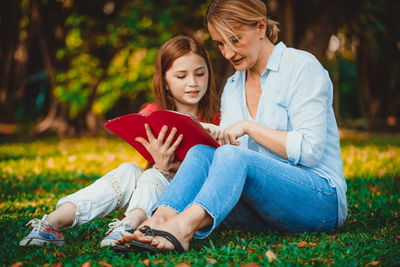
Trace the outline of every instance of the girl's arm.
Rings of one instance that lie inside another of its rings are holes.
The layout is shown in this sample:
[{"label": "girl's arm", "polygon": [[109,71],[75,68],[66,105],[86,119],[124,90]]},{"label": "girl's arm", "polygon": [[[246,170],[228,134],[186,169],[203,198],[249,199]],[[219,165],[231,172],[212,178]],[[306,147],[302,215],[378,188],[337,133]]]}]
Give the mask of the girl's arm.
[{"label": "girl's arm", "polygon": [[168,128],[167,126],[163,126],[157,138],[153,135],[150,128],[148,124],[145,124],[146,134],[147,132],[148,142],[145,138],[139,137],[135,139],[135,140],[141,143],[148,151],[152,156],[155,162],[152,168],[155,168],[166,173],[169,173],[169,177],[174,175],[182,162],[175,160],[175,152],[184,137],[181,133],[178,137],[173,144],[172,141],[178,129],[173,128],[168,136],[164,142],[164,139],[167,132]]}]

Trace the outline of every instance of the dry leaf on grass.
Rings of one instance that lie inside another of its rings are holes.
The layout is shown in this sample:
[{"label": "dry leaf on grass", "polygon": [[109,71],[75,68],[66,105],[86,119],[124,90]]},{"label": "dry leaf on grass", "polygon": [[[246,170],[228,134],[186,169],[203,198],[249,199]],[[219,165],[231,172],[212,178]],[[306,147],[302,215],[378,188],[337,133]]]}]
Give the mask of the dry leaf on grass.
[{"label": "dry leaf on grass", "polygon": [[11,267],[19,267],[24,265],[24,262],[17,262],[13,264],[12,263]]},{"label": "dry leaf on grass", "polygon": [[370,266],[375,266],[380,264],[380,261],[374,261],[367,263],[365,266],[365,267]]},{"label": "dry leaf on grass", "polygon": [[253,262],[249,263],[248,263],[244,265],[241,265],[241,267],[259,267],[259,265],[257,263]]},{"label": "dry leaf on grass", "polygon": [[322,264],[327,264],[329,262],[332,264],[334,262],[333,258],[327,258],[319,257],[315,257],[317,258],[312,258],[311,260],[312,262],[318,260],[318,261],[322,261],[324,263]]},{"label": "dry leaf on grass", "polygon": [[103,260],[102,260],[98,262],[100,263],[98,264],[102,264],[100,265],[107,267],[112,267],[112,265]]},{"label": "dry leaf on grass", "polygon": [[213,258],[207,258],[206,261],[207,262],[211,264],[216,264],[217,262],[217,260]]},{"label": "dry leaf on grass", "polygon": [[252,248],[247,248],[249,249],[246,249],[249,254],[251,255],[254,251],[256,249]]},{"label": "dry leaf on grass", "polygon": [[146,259],[141,262],[141,263],[145,265],[146,266],[150,266],[150,260],[148,259]]},{"label": "dry leaf on grass", "polygon": [[268,258],[268,262],[271,262],[277,259],[277,254],[276,254],[270,250],[269,249],[266,253],[266,257]]},{"label": "dry leaf on grass", "polygon": [[174,266],[177,267],[189,267],[192,266],[186,263],[180,263]]},{"label": "dry leaf on grass", "polygon": [[57,251],[53,253],[53,256],[59,259],[61,258],[62,259],[66,258],[65,254],[63,252],[59,252]]},{"label": "dry leaf on grass", "polygon": [[312,242],[300,241],[298,244],[299,247],[303,247],[308,245],[309,246],[314,246],[318,244],[314,242]]}]

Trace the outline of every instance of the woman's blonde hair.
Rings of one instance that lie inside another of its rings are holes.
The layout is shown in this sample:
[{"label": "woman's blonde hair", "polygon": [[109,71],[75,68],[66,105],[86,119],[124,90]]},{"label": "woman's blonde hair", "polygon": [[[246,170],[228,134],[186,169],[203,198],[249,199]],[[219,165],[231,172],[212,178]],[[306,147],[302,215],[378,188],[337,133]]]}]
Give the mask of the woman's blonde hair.
[{"label": "woman's blonde hair", "polygon": [[191,52],[197,54],[205,60],[208,70],[208,85],[206,93],[199,102],[198,109],[198,115],[204,122],[213,122],[214,119],[219,110],[220,103],[215,84],[213,70],[211,66],[208,54],[201,44],[192,38],[184,36],[177,36],[164,43],[160,48],[157,55],[155,72],[153,78],[153,88],[155,97],[155,101],[158,109],[176,110],[175,100],[169,90],[167,90],[167,84],[165,78],[165,74],[171,67],[175,60]]},{"label": "woman's blonde hair", "polygon": [[260,0],[214,0],[208,7],[205,19],[205,26],[211,25],[220,32],[227,33],[235,33],[235,31],[242,26],[256,27],[261,19],[265,19],[267,23],[266,37],[273,43],[277,43],[279,29],[278,27],[279,23],[268,18],[267,15],[267,8],[264,2]]}]

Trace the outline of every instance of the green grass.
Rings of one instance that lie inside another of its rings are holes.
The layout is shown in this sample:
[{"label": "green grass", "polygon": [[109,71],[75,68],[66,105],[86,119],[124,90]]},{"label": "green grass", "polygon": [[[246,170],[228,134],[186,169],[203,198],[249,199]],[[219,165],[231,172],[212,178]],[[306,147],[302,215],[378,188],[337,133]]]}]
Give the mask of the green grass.
[{"label": "green grass", "polygon": [[[372,265],[395,266],[400,264],[400,177],[400,135],[379,135],[345,132],[342,135],[342,152],[348,188],[349,215],[345,224],[341,229],[328,233],[280,234],[275,232],[259,233],[247,233],[220,229],[204,240],[193,240],[190,251],[182,255],[174,254],[152,256],[146,253],[119,254],[109,249],[100,249],[99,243],[107,229],[107,225],[113,217],[123,215],[117,211],[102,219],[65,231],[67,243],[64,247],[22,248],[18,246],[18,241],[30,231],[24,225],[31,219],[52,211],[55,204],[59,198],[89,184],[106,172],[116,167],[122,162],[134,161],[144,168],[145,162],[126,143],[115,139],[90,138],[67,140],[54,140],[36,141],[29,143],[0,144],[0,265],[38,265],[75,266],[84,264],[94,266],[123,265],[145,265],[174,266],[181,263],[197,266],[240,266],[251,262],[260,265],[316,265],[359,266]],[[278,258],[269,263],[266,251],[272,251]]]}]

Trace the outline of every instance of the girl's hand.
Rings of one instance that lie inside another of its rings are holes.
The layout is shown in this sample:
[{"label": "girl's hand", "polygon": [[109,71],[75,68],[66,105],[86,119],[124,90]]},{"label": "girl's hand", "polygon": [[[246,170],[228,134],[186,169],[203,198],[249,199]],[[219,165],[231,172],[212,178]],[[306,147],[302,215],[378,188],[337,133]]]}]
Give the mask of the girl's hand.
[{"label": "girl's hand", "polygon": [[223,130],[218,126],[210,123],[206,123],[200,122],[200,123],[205,130],[215,139],[218,140],[222,137],[223,133]]},{"label": "girl's hand", "polygon": [[181,133],[178,137],[173,144],[172,141],[177,131],[175,127],[173,128],[168,136],[164,142],[164,139],[167,132],[168,128],[167,126],[163,126],[157,138],[153,135],[150,128],[146,122],[145,127],[148,140],[138,136],[135,140],[143,145],[151,155],[154,159],[155,163],[153,167],[162,170],[166,172],[174,172],[178,169],[181,162],[176,160],[175,159],[175,152],[184,137]]},{"label": "girl's hand", "polygon": [[240,145],[240,142],[236,141],[238,140],[236,139],[246,134],[246,121],[239,121],[230,126],[225,129],[222,137],[220,141],[221,145],[227,144],[236,145]]}]

